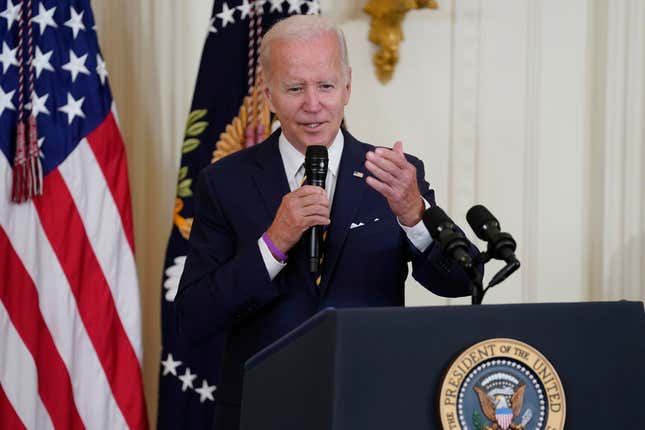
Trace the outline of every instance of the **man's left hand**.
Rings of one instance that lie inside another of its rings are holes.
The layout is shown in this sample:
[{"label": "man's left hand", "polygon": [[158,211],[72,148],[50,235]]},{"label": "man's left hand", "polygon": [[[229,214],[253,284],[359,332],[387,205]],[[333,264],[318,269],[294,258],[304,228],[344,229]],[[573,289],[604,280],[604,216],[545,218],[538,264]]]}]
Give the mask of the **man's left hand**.
[{"label": "man's left hand", "polygon": [[369,151],[366,155],[365,167],[374,177],[366,177],[367,184],[385,197],[391,209],[401,224],[407,227],[411,227],[415,225],[422,219],[423,211],[425,207],[417,183],[416,169],[405,157],[401,141],[397,141],[392,150],[385,148],[377,148],[373,151]]}]

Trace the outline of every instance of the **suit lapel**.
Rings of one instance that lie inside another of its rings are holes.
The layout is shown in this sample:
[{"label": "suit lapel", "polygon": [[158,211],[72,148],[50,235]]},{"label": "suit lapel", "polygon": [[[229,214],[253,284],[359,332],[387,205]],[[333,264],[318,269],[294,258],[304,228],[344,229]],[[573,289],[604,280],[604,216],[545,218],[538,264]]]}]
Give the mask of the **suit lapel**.
[{"label": "suit lapel", "polygon": [[332,277],[348,233],[351,222],[355,219],[356,212],[360,205],[363,196],[369,187],[363,178],[355,176],[354,172],[365,172],[364,164],[365,154],[357,140],[343,129],[344,139],[344,145],[335,192],[331,216],[331,223],[327,241],[325,245],[325,262],[323,266],[323,279],[320,287],[320,293],[324,294]]},{"label": "suit lapel", "polygon": [[279,130],[272,134],[266,142],[260,144],[256,157],[256,162],[258,166],[258,170],[253,177],[254,182],[262,198],[269,220],[273,220],[281,201],[282,197],[290,191],[279,150],[278,143],[280,132]]}]

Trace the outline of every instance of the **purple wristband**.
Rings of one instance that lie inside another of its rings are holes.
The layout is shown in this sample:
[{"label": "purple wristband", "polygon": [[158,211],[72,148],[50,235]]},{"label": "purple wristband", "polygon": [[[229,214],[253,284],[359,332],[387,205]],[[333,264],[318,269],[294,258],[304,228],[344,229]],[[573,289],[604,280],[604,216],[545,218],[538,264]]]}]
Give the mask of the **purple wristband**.
[{"label": "purple wristband", "polygon": [[276,245],[272,242],[267,233],[265,231],[261,237],[271,252],[281,263],[285,263],[288,258],[288,256],[286,255],[278,249]]}]

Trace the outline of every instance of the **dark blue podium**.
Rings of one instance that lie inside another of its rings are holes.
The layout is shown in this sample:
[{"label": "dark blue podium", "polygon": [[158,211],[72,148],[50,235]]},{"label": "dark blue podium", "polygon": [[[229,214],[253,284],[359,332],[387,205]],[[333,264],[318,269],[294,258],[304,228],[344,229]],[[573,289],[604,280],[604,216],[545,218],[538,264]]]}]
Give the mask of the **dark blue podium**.
[{"label": "dark blue podium", "polygon": [[439,412],[439,391],[445,372],[460,353],[478,342],[492,338],[511,338],[528,344],[540,351],[557,370],[566,394],[566,429],[645,429],[645,316],[641,302],[615,302],[610,303],[535,304],[396,308],[331,309],[322,311],[301,326],[250,359],[245,365],[241,426],[243,430],[298,429],[319,430],[396,429],[440,429]]}]

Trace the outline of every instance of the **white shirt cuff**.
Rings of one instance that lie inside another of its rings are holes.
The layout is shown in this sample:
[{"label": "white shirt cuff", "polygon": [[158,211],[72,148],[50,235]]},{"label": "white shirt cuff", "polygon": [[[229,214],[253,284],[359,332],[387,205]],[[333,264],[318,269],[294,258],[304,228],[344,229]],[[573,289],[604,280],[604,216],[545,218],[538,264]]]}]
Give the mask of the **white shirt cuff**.
[{"label": "white shirt cuff", "polygon": [[[421,252],[424,252],[430,245],[432,243],[432,239],[429,232],[421,219],[418,223],[411,227],[403,226],[397,216],[397,221],[406,234],[411,243]],[[423,200],[426,210],[431,206],[424,198]]]},{"label": "white shirt cuff", "polygon": [[277,275],[286,265],[286,263],[282,263],[275,259],[275,258],[262,238],[260,237],[258,240],[258,244],[261,255],[268,273],[271,280],[273,280]]}]

